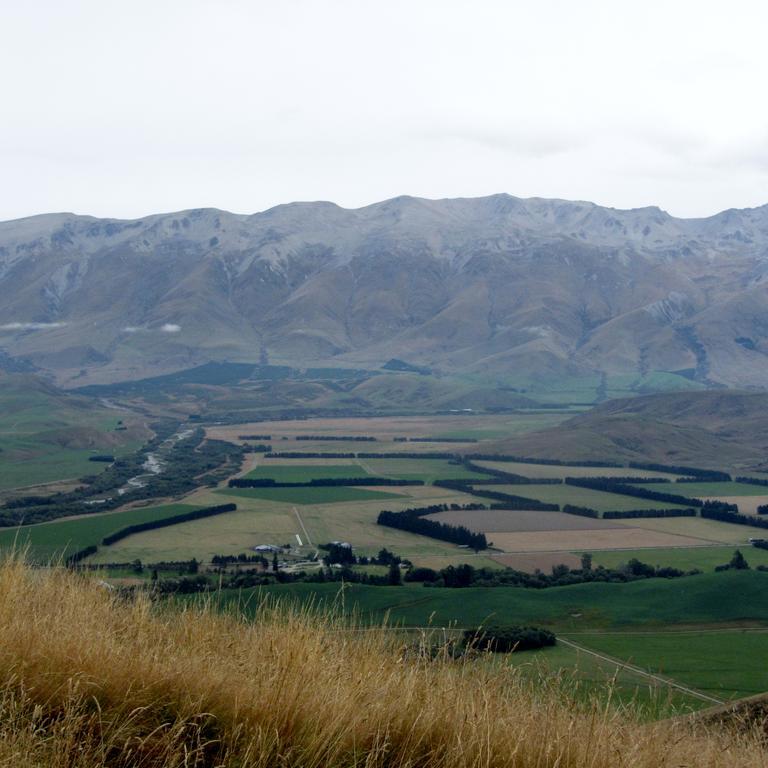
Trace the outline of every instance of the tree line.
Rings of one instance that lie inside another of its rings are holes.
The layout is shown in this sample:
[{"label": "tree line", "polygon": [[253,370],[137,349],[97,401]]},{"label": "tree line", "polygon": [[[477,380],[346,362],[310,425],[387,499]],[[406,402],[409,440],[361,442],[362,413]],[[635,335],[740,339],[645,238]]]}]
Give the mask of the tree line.
[{"label": "tree line", "polygon": [[677,465],[669,465],[657,463],[629,462],[629,467],[651,471],[663,472],[696,478],[696,482],[706,481],[709,482],[726,482],[731,481],[731,475],[725,472],[721,471]]},{"label": "tree line", "polygon": [[217,505],[194,510],[169,517],[126,526],[104,537],[101,543],[105,546],[113,544],[133,534],[149,530],[172,526],[177,524],[222,514],[227,512],[236,511],[237,507],[233,502],[221,505]]},{"label": "tree line", "polygon": [[377,517],[377,524],[426,536],[460,545],[466,546],[478,551],[486,549],[488,545],[485,533],[476,533],[465,527],[426,519],[426,516],[451,509],[469,510],[474,509],[484,509],[485,505],[451,505],[441,504],[427,507],[411,508],[397,512],[382,510]]},{"label": "tree line", "polygon": [[482,498],[492,499],[503,503],[503,509],[514,509],[544,511],[559,511],[559,505],[543,502],[539,500],[498,491],[479,489],[472,484],[478,481],[468,480],[453,480],[448,479],[434,481],[433,485],[459,491]]},{"label": "tree line", "polygon": [[704,502],[699,499],[669,493],[654,491],[644,488],[638,488],[632,485],[621,482],[614,482],[612,478],[596,477],[565,477],[565,483],[571,485],[588,489],[669,503],[693,507],[701,507]]}]

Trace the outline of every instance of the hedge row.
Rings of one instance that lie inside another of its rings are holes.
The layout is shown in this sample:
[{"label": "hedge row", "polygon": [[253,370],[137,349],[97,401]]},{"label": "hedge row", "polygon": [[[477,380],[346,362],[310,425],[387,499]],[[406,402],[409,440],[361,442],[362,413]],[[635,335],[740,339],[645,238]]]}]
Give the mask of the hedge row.
[{"label": "hedge row", "polygon": [[636,487],[622,482],[612,482],[612,479],[599,477],[591,478],[580,478],[566,477],[565,482],[571,485],[604,492],[615,493],[623,495],[675,504],[679,504],[692,507],[700,507],[704,504],[700,499],[692,498],[676,494],[664,493]]},{"label": "hedge row", "polygon": [[108,546],[133,534],[159,528],[172,526],[181,523],[213,516],[237,510],[237,506],[233,503],[202,508],[170,517],[127,526],[103,538],[102,545]]},{"label": "hedge row", "polygon": [[731,475],[725,472],[678,465],[668,465],[657,463],[629,462],[629,466],[632,468],[669,473],[693,477],[698,481],[710,481],[714,482],[731,481]]}]

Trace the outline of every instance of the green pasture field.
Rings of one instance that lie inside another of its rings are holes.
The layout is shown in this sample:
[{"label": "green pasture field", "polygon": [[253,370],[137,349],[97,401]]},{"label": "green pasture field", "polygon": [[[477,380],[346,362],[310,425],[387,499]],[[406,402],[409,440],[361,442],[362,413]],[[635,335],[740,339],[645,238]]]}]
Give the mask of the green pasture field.
[{"label": "green pasture field", "polygon": [[494,490],[540,500],[544,502],[555,503],[561,505],[569,504],[592,508],[602,512],[612,510],[620,511],[638,509],[659,509],[681,507],[682,505],[673,504],[584,488],[565,484],[545,485],[531,484],[529,485],[503,485],[488,487]]},{"label": "green pasture field", "polygon": [[488,476],[467,469],[461,465],[453,464],[443,459],[357,459],[358,463],[371,473],[377,476],[411,480],[422,480],[427,483],[432,483],[436,480],[449,479],[478,479],[487,478]]},{"label": "green pasture field", "polygon": [[[12,377],[0,382],[0,490],[23,487],[72,479],[102,471],[105,466],[88,461],[88,457],[97,453],[124,454],[140,447],[138,442],[129,440],[121,433],[115,433],[115,428],[123,415],[89,403],[83,399],[48,390],[37,381]],[[95,438],[98,444],[95,448],[81,447],[92,445]]]},{"label": "green pasture field", "polygon": [[691,712],[706,706],[707,702],[662,684],[655,684],[646,677],[562,643],[536,650],[510,654],[499,657],[498,662],[516,669],[520,674],[538,684],[551,686],[555,680],[563,687],[564,693],[578,700],[594,698],[608,699],[622,707],[626,707],[644,720],[653,720]]},{"label": "green pasture field", "polygon": [[[736,548],[735,546],[714,546],[708,547],[668,548],[612,551],[606,550],[593,552],[593,564],[611,568],[616,568],[634,558],[648,564],[660,567],[672,567],[687,571],[698,568],[703,571],[714,571],[715,567],[729,562]],[[738,547],[750,565],[754,567],[761,565],[768,566],[768,551],[747,545]]]},{"label": "green pasture field", "polygon": [[[166,505],[131,509],[121,512],[87,515],[80,517],[16,528],[8,528],[0,530],[0,551],[27,551],[32,559],[38,561],[46,561],[75,552],[91,545],[99,545],[103,537],[129,525],[166,518],[196,509],[196,506],[185,504]],[[106,547],[105,552],[111,549]]]},{"label": "green pasture field", "polygon": [[23,450],[27,448],[38,455],[33,458],[17,460],[5,460],[0,452],[0,489],[20,488],[63,480],[75,479],[90,474],[97,474],[108,465],[90,462],[88,457],[94,455],[95,451],[86,449],[77,449],[59,448],[33,440],[15,440],[11,449],[10,441],[2,440],[3,450]]},{"label": "green pasture field", "polygon": [[334,486],[322,487],[258,488],[226,488],[216,491],[218,494],[235,497],[304,505],[339,503],[354,501],[384,500],[394,498],[398,498],[398,494],[375,491],[360,487]]},{"label": "green pasture field", "polygon": [[718,698],[725,699],[741,698],[765,692],[768,688],[768,666],[764,663],[768,653],[768,631],[733,630],[700,631],[695,632],[617,633],[574,634],[569,638],[581,645],[655,673],[663,675]]},{"label": "green pasture field", "polygon": [[768,487],[735,482],[698,482],[696,483],[676,483],[668,488],[665,486],[659,489],[672,493],[694,498],[709,497],[748,496],[759,496],[768,495]]},{"label": "green pasture field", "polygon": [[706,574],[676,579],[650,579],[618,584],[592,583],[536,590],[510,587],[450,589],[417,586],[387,587],[329,584],[290,584],[221,593],[222,604],[237,604],[247,613],[265,596],[344,607],[348,611],[356,610],[362,619],[379,622],[388,617],[392,623],[406,626],[473,627],[487,622],[542,625],[561,633],[595,629],[658,629],[664,627],[720,626],[737,623],[748,626],[768,626],[768,602],[764,599],[768,584],[768,573],[751,570]]}]

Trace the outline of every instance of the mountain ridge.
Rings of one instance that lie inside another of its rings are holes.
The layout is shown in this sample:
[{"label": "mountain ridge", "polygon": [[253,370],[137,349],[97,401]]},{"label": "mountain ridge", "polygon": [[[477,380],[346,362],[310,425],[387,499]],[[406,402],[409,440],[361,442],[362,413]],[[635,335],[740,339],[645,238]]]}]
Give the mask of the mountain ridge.
[{"label": "mountain ridge", "polygon": [[255,214],[234,214],[211,207],[125,220],[56,213],[0,222],[0,350],[54,374],[62,384],[116,381],[181,369],[213,360],[256,361],[266,354],[276,362],[379,366],[394,356],[447,373],[531,379],[583,375],[645,375],[654,371],[680,373],[705,385],[762,387],[768,379],[768,206],[727,210],[706,218],[678,219],[654,206],[624,210],[589,203],[498,195],[438,200],[402,196],[351,210],[329,202],[288,203]]}]

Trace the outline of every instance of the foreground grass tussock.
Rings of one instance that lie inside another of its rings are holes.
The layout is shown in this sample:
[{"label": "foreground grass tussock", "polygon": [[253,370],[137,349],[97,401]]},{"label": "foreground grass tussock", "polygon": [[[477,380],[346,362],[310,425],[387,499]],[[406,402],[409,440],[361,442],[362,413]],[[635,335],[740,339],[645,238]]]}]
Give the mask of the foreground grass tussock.
[{"label": "foreground grass tussock", "polygon": [[607,706],[573,704],[553,686],[533,686],[515,673],[484,662],[430,660],[403,645],[396,632],[348,632],[339,618],[265,606],[252,623],[206,610],[179,610],[142,599],[123,601],[95,582],[63,570],[35,571],[16,561],[0,566],[0,766],[89,766],[233,766],[447,768],[533,767],[656,768],[663,766],[764,766],[765,754],[751,737],[698,731],[684,722],[643,725]]}]

